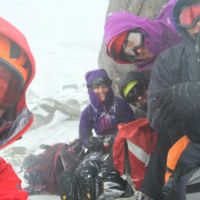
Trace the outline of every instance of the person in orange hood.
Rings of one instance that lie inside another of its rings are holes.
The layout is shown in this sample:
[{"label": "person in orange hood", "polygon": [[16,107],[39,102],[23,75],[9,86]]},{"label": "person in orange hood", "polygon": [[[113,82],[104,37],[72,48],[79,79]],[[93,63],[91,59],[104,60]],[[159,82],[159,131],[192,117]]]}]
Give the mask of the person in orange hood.
[{"label": "person in orange hood", "polygon": [[[35,74],[35,62],[28,44],[23,34],[12,25],[8,22],[1,18],[0,19],[0,149],[4,148],[12,143],[22,137],[22,136],[31,125],[33,121],[33,117],[32,113],[28,110],[25,97],[26,91]],[[0,200],[23,200],[27,199],[28,195],[21,187],[21,180],[17,176],[12,168],[10,164],[6,163],[4,159],[0,157]]]}]

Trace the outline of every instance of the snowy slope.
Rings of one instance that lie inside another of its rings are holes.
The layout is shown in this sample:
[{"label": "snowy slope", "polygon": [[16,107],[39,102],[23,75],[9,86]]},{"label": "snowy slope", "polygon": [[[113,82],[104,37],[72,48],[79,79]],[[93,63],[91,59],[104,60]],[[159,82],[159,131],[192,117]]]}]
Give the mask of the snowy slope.
[{"label": "snowy slope", "polygon": [[[23,137],[23,138],[4,150],[0,152],[0,155],[12,164],[17,172],[20,172],[20,165],[23,157],[29,153],[37,151],[40,144],[51,144],[59,142],[67,142],[71,141],[78,136],[78,120],[81,111],[88,101],[87,92],[85,85],[84,76],[87,71],[96,68],[98,56],[103,36],[103,30],[104,20],[107,8],[108,0],[86,0],[82,1],[78,0],[9,0],[1,2],[1,16],[12,23],[22,31],[26,36],[35,57],[36,63],[36,76],[27,94],[27,100],[28,106],[35,115],[35,121],[32,128]],[[33,196],[28,199],[34,200],[55,199],[60,199],[52,196]]]}]

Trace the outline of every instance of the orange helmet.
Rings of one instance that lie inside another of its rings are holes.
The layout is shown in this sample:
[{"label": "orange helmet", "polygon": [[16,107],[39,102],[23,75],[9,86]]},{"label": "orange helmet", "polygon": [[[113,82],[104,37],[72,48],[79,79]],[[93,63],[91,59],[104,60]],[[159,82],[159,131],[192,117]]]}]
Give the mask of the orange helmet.
[{"label": "orange helmet", "polygon": [[22,90],[28,77],[28,70],[26,66],[28,61],[27,57],[20,47],[15,43],[8,38],[2,35],[0,35],[0,50],[1,48],[0,55],[0,109],[6,109],[14,105],[18,100],[20,96]]}]

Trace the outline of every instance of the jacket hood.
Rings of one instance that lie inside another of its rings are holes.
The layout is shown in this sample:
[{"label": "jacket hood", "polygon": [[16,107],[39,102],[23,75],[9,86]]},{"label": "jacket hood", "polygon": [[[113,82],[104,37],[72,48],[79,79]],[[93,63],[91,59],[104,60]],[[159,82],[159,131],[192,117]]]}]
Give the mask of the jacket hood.
[{"label": "jacket hood", "polygon": [[97,70],[90,71],[86,73],[85,78],[85,79],[87,83],[87,85],[90,85],[94,79],[95,80],[97,78],[104,78],[111,81],[107,73],[104,69],[95,69]]},{"label": "jacket hood", "polygon": [[32,113],[27,109],[25,94],[26,96],[26,91],[29,85],[33,79],[35,74],[35,62],[32,54],[26,39],[22,33],[16,28],[11,24],[2,18],[0,18],[0,34],[6,37],[14,42],[23,50],[26,55],[28,59],[28,66],[27,64],[28,72],[28,77],[27,79],[24,87],[19,100],[16,105],[11,112],[15,113],[15,116],[12,121],[11,127],[4,133],[0,136],[0,148],[2,148],[7,145],[13,142],[19,138],[31,124],[33,120]]},{"label": "jacket hood", "polygon": [[[108,45],[112,38],[115,37],[121,33],[130,30],[137,29],[141,29],[145,34],[145,44],[149,50],[153,53],[155,59],[163,50],[164,50],[171,46],[180,42],[180,38],[178,35],[177,31],[175,29],[172,19],[173,6],[174,6],[176,2],[175,0],[172,0],[168,2],[168,3],[163,9],[160,13],[157,19],[153,20],[148,19],[137,16],[131,13],[125,12],[118,12],[110,14],[107,19],[106,22],[104,29],[104,37],[106,44],[107,45]],[[149,63],[145,63],[146,66]],[[145,67],[143,66],[141,65],[141,67]],[[154,61],[153,59],[151,62]]]}]

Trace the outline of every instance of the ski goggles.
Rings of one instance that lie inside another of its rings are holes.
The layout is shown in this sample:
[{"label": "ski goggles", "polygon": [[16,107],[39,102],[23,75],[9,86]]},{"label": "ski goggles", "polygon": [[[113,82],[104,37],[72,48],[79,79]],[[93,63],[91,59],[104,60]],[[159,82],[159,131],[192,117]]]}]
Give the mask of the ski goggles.
[{"label": "ski goggles", "polygon": [[[122,48],[122,55],[123,59],[124,59],[130,62],[133,62],[139,59],[138,56],[139,56],[138,52],[138,48],[139,49],[144,46],[144,35],[140,32],[130,32],[127,37]],[[134,48],[133,46],[134,44]]]},{"label": "ski goggles", "polygon": [[200,20],[200,3],[198,4],[196,4],[183,8],[179,16],[179,24],[181,27],[188,28],[192,28],[197,22],[198,21]]},{"label": "ski goggles", "polygon": [[24,80],[21,74],[10,64],[4,60],[0,58],[0,109],[7,109],[15,105],[19,99],[20,97],[20,95],[24,85]]},{"label": "ski goggles", "polygon": [[127,84],[127,85],[123,90],[123,94],[126,99],[128,102],[129,103],[133,103],[138,102],[140,96],[141,98],[144,94],[144,88],[141,83],[140,85],[138,82],[138,81],[135,80],[131,82]]},{"label": "ski goggles", "polygon": [[99,77],[93,80],[89,83],[87,85],[88,88],[92,88],[93,89],[99,86],[111,86],[112,82],[108,77]]}]

